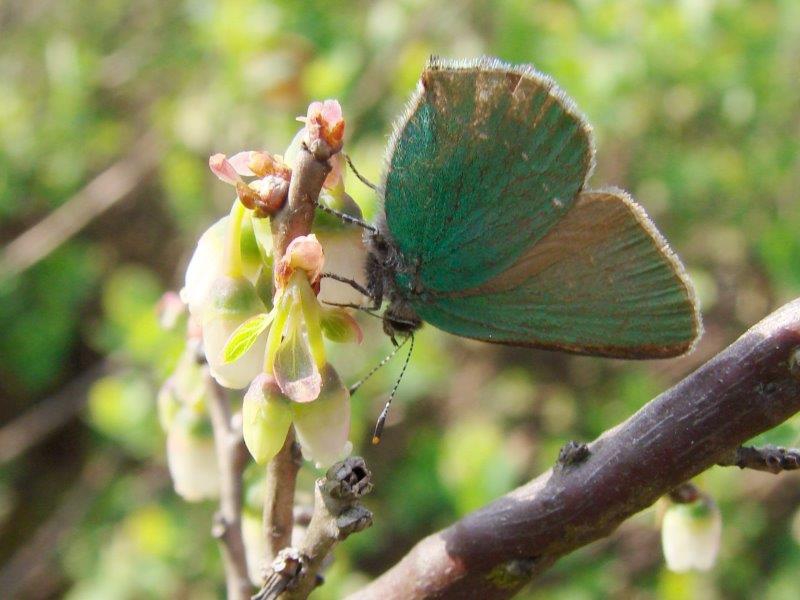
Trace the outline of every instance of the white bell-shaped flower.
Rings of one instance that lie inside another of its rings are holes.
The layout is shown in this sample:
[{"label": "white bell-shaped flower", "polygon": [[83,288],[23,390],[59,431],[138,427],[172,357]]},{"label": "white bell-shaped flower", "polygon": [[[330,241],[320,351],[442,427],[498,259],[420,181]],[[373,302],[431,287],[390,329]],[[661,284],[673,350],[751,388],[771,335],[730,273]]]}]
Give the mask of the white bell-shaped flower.
[{"label": "white bell-shaped flower", "polygon": [[719,551],[721,538],[722,524],[721,514],[716,504],[709,498],[702,496],[693,502],[672,504],[665,512],[662,524],[662,547],[667,566],[673,572],[700,571],[708,571],[715,565]]},{"label": "white bell-shaped flower", "polygon": [[252,382],[243,400],[242,414],[243,420],[243,433],[245,444],[257,463],[262,464],[271,459],[282,447],[286,438],[292,419],[289,400],[281,391],[276,380],[272,375],[261,373]]},{"label": "white bell-shaped flower", "polygon": [[328,363],[321,369],[322,383],[320,395],[313,401],[306,403],[294,402],[291,406],[297,438],[304,456],[318,465],[326,467],[347,456],[353,448],[348,440],[350,425],[350,395],[348,389],[342,382],[334,368]]},{"label": "white bell-shaped flower", "polygon": [[227,362],[224,357],[225,346],[234,331],[248,319],[263,312],[265,308],[258,296],[252,283],[243,277],[235,277],[221,276],[216,279],[211,288],[207,305],[203,313],[202,325],[203,347],[211,374],[222,386],[234,389],[244,389],[262,369],[267,335],[260,335],[248,350],[232,362]]},{"label": "white bell-shaped flower", "polygon": [[[200,316],[207,302],[210,290],[215,280],[225,273],[224,251],[230,224],[230,215],[226,215],[207,229],[199,239],[186,271],[184,287],[180,291],[180,299],[187,304],[192,315]],[[247,214],[242,218],[241,241],[241,262],[243,275],[253,283],[257,279],[262,263],[251,218]],[[269,240],[264,240],[268,248]],[[263,235],[260,231],[264,228],[259,228],[259,235]]]},{"label": "white bell-shaped flower", "polygon": [[220,485],[220,477],[214,439],[206,415],[193,415],[189,409],[183,409],[173,419],[167,434],[167,457],[169,470],[175,491],[187,501],[197,501],[218,498]]}]

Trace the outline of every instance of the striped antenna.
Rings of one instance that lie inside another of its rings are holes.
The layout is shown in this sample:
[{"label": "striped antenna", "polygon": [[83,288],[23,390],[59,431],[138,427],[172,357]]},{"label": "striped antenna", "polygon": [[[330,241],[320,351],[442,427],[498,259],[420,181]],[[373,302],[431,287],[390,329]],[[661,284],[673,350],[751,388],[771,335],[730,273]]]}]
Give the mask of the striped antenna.
[{"label": "striped antenna", "polygon": [[372,444],[377,445],[380,441],[381,437],[388,415],[390,407],[403,376],[409,363],[411,355],[413,351],[414,343],[414,336],[411,332],[406,339],[396,348],[393,354],[409,339],[411,340],[410,347],[401,371],[387,401],[377,420],[372,439]]},{"label": "striped antenna", "polygon": [[374,367],[361,379],[349,387],[349,392],[351,396],[376,372],[383,366],[388,363],[403,346],[410,337],[406,337],[400,344],[395,346],[391,352]]}]

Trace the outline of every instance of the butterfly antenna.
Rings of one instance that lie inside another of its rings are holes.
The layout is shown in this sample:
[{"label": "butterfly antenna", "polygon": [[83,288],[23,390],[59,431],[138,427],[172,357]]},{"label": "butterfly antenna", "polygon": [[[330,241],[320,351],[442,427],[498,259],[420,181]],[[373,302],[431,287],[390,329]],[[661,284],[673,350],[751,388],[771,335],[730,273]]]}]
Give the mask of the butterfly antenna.
[{"label": "butterfly antenna", "polygon": [[409,363],[411,355],[413,351],[414,343],[414,336],[412,332],[408,336],[397,349],[404,345],[406,340],[410,339],[411,342],[408,353],[400,373],[387,401],[377,420],[372,439],[372,444],[377,445],[380,441],[389,411],[390,407],[403,376]]},{"label": "butterfly antenna", "polygon": [[377,233],[377,229],[363,220],[336,210],[324,205],[318,199],[315,202],[317,208],[339,219],[345,223],[356,225],[372,232],[373,233]]},{"label": "butterfly antenna", "polygon": [[372,183],[357,170],[354,165],[349,155],[345,153],[343,153],[348,165],[353,172],[360,181],[365,185],[370,188],[377,193],[380,194],[380,189],[376,185]]},{"label": "butterfly antenna", "polygon": [[[407,337],[402,343],[394,347],[392,351],[385,357],[361,379],[349,387],[349,392],[351,396],[376,372],[383,366],[389,362],[402,347],[408,339]],[[381,319],[380,315],[374,315]]]}]

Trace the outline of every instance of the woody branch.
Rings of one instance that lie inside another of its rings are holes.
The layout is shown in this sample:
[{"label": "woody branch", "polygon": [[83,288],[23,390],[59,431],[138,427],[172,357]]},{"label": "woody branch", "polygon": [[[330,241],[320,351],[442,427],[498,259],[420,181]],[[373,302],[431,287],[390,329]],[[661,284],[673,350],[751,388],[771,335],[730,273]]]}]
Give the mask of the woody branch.
[{"label": "woody branch", "polygon": [[[271,218],[274,264],[278,265],[291,241],[297,237],[309,234],[313,223],[317,201],[325,179],[331,169],[329,160],[334,153],[324,140],[319,139],[310,147],[302,143],[292,175],[286,204]],[[263,511],[264,530],[267,544],[266,564],[271,564],[282,550],[290,545],[293,526],[293,510],[296,481],[301,459],[293,428],[290,428],[283,447],[267,466],[266,490]]]},{"label": "woody branch", "polygon": [[574,460],[565,461],[534,480],[418,543],[401,561],[350,599],[390,599],[467,598],[495,599],[508,598],[561,557],[611,533],[620,523],[717,463],[751,467],[762,464],[793,463],[793,458],[739,448],[746,440],[781,423],[800,410],[800,381],[796,356],[800,342],[800,300],[796,300],[768,316],[705,365],[649,403],[624,422],[604,433]]}]

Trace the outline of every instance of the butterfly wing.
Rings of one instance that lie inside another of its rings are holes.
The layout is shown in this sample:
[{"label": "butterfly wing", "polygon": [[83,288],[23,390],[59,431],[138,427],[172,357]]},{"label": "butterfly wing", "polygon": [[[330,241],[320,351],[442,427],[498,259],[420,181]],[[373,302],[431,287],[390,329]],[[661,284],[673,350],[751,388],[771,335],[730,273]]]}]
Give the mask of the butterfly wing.
[{"label": "butterfly wing", "polygon": [[529,67],[513,67],[492,59],[458,62],[432,58],[424,71],[417,89],[390,142],[383,188],[386,224],[407,268],[399,270],[397,282],[401,289],[416,287],[448,293],[477,285],[505,271],[525,249],[538,240],[568,211],[591,169],[593,152],[589,126],[569,98],[556,87],[552,80]]},{"label": "butterfly wing", "polygon": [[655,358],[679,355],[689,350],[700,334],[702,328],[693,289],[682,265],[640,207],[624,191],[612,190],[603,192],[582,192],[569,212],[536,243],[532,244],[500,275],[478,286],[444,294],[424,294],[412,297],[412,304],[422,318],[439,328],[458,335],[493,342],[623,358]]}]

